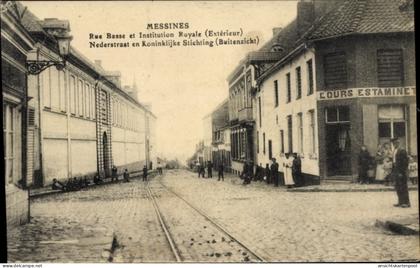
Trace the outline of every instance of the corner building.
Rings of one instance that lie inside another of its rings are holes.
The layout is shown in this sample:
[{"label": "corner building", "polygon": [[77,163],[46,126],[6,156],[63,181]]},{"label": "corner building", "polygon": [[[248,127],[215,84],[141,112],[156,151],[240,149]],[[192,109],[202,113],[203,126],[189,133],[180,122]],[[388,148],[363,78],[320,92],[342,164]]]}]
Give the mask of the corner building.
[{"label": "corner building", "polygon": [[285,152],[298,152],[302,158],[302,169],[306,182],[315,183],[320,179],[355,179],[358,175],[358,155],[361,145],[365,144],[373,157],[376,153],[378,146],[398,136],[410,155],[417,156],[416,96],[413,1],[392,0],[388,1],[358,1],[352,0],[332,1],[330,5],[324,5],[322,1],[299,1],[298,6],[297,18],[282,30],[274,39],[283,52],[281,59],[257,77],[257,91],[253,98],[256,102],[257,147],[256,160],[264,165],[273,157],[279,159],[281,173]]}]

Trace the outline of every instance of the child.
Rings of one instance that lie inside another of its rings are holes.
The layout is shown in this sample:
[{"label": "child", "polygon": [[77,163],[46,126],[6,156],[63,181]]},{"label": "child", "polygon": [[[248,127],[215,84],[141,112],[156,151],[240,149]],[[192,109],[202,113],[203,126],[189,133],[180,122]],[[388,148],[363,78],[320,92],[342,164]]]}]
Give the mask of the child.
[{"label": "child", "polygon": [[409,178],[413,185],[418,183],[418,170],[417,161],[411,156],[409,156],[409,167],[408,165]]}]

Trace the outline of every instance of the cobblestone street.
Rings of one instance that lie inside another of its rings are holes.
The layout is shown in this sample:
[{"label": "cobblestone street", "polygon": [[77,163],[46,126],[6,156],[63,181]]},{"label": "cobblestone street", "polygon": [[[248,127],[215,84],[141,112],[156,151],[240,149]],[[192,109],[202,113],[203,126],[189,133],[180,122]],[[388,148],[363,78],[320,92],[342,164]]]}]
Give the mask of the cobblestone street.
[{"label": "cobblestone street", "polygon": [[[268,261],[399,261],[420,259],[418,236],[403,236],[389,233],[374,226],[376,219],[416,214],[418,210],[417,191],[409,191],[412,207],[408,209],[394,208],[396,196],[394,192],[289,192],[282,188],[276,188],[257,182],[243,187],[237,178],[230,176],[223,182],[212,179],[198,179],[196,174],[183,170],[173,170],[152,179],[150,186],[182,261],[213,262],[222,261],[233,262],[256,261],[251,253],[208,221],[174,194],[171,190],[202,211],[252,251]],[[146,190],[146,183],[136,179],[129,183],[110,184],[81,191],[48,196],[33,200],[31,207],[31,222],[8,233],[8,258],[10,262],[176,262]]]}]

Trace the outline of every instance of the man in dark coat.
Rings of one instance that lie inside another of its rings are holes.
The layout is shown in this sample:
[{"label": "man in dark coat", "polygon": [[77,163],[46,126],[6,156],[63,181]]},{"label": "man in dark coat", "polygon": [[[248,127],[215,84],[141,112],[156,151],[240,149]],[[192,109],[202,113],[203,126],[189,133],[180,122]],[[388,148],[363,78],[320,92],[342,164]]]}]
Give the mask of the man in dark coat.
[{"label": "man in dark coat", "polygon": [[146,165],[144,165],[143,170],[143,181],[147,181],[148,170]]},{"label": "man in dark coat", "polygon": [[129,174],[127,169],[125,169],[123,174],[123,178],[125,182],[129,182]]},{"label": "man in dark coat", "polygon": [[270,169],[269,164],[266,164],[266,165],[265,169],[264,174],[266,181],[267,184],[271,183],[270,182]]},{"label": "man in dark coat", "polygon": [[369,153],[365,145],[361,145],[361,150],[358,157],[359,171],[358,181],[361,185],[362,184],[368,183],[368,174],[369,166],[371,158]]},{"label": "man in dark coat", "polygon": [[293,156],[294,158],[292,164],[292,176],[296,186],[298,187],[303,185],[301,167],[301,160],[297,153],[294,153]]},{"label": "man in dark coat", "polygon": [[393,206],[399,207],[406,208],[410,207],[409,195],[408,191],[407,180],[408,160],[408,156],[407,151],[400,147],[400,143],[398,138],[393,138],[391,141],[393,145],[394,149],[393,156],[393,167],[391,175],[395,182],[395,187],[398,198],[398,203]]},{"label": "man in dark coat", "polygon": [[272,164],[270,168],[271,174],[271,179],[275,187],[278,187],[279,185],[279,180],[278,171],[279,165],[277,163],[275,158],[272,158]]},{"label": "man in dark coat", "polygon": [[218,169],[218,180],[219,182],[221,178],[223,182],[224,180],[224,166],[223,162],[220,162]]},{"label": "man in dark coat", "polygon": [[208,174],[208,178],[212,178],[212,171],[213,165],[211,161],[208,161],[207,168]]}]

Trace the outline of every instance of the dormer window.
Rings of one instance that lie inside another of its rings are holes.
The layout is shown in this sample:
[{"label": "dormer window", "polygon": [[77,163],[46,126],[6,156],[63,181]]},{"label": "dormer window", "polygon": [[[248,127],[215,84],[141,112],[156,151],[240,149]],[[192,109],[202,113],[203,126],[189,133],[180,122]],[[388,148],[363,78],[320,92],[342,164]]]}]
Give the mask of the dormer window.
[{"label": "dormer window", "polygon": [[284,50],[284,49],[281,45],[277,44],[274,44],[271,48],[271,52],[283,52]]}]

